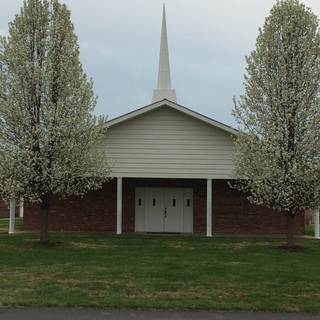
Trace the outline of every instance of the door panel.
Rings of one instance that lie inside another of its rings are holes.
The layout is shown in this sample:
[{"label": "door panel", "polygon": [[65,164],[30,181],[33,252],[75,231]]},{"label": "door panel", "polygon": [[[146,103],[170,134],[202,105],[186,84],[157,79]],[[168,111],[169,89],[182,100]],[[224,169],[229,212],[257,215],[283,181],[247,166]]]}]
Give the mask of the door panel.
[{"label": "door panel", "polygon": [[146,188],[145,195],[145,228],[147,232],[164,232],[164,193],[162,188]]},{"label": "door panel", "polygon": [[135,193],[135,231],[138,232],[144,232],[145,230],[145,188],[136,188]]},{"label": "door panel", "polygon": [[176,189],[173,188],[169,189],[165,189],[165,217],[164,232],[183,232],[183,189]]},{"label": "door panel", "polygon": [[185,189],[184,190],[183,208],[184,216],[184,222],[183,231],[187,233],[193,233],[193,189],[187,188]]}]

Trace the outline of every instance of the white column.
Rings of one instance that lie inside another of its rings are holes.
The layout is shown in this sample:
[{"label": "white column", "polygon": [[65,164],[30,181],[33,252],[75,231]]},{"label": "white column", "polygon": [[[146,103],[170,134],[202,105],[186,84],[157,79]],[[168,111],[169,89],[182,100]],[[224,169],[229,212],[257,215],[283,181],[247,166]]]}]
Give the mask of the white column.
[{"label": "white column", "polygon": [[212,181],[211,179],[207,179],[207,236],[210,237],[212,236]]},{"label": "white column", "polygon": [[9,227],[9,234],[14,234],[15,226],[15,195],[13,194],[10,199],[10,210]]},{"label": "white column", "polygon": [[316,239],[320,239],[319,232],[319,208],[317,208],[314,213],[314,236]]},{"label": "white column", "polygon": [[24,215],[24,200],[22,196],[20,197],[19,210],[19,216],[21,219]]},{"label": "white column", "polygon": [[120,234],[122,234],[122,178],[117,178],[117,229],[116,233],[119,235]]}]

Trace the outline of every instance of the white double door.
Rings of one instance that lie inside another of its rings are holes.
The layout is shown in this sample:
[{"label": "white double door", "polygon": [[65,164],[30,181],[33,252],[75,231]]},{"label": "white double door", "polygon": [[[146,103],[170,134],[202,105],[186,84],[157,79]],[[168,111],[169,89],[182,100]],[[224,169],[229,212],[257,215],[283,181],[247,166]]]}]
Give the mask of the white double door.
[{"label": "white double door", "polygon": [[193,209],[192,198],[193,194],[192,189],[186,188],[136,188],[136,231],[153,232],[192,232],[193,228]]}]

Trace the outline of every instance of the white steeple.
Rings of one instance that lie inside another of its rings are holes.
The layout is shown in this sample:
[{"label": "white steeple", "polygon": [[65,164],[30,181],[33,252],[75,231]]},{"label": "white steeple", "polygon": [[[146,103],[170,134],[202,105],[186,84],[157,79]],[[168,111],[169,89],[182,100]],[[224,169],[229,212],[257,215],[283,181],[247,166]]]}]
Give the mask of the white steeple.
[{"label": "white steeple", "polygon": [[158,84],[157,89],[154,90],[153,96],[152,103],[165,99],[169,100],[173,102],[177,102],[175,90],[171,89],[170,69],[169,60],[168,43],[167,39],[166,20],[165,10],[165,6],[163,3],[162,33],[161,31],[160,57],[159,62],[158,80]]}]

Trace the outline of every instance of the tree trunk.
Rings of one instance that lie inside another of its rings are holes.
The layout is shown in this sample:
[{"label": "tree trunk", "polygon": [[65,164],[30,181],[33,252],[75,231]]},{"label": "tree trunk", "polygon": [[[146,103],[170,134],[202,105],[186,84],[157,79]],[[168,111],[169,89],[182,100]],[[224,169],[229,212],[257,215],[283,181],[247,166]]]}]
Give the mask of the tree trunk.
[{"label": "tree trunk", "polygon": [[44,244],[48,243],[48,208],[42,205],[40,205],[40,243],[42,244]]},{"label": "tree trunk", "polygon": [[287,247],[289,248],[293,248],[294,246],[294,236],[293,223],[294,215],[292,214],[287,214]]}]

